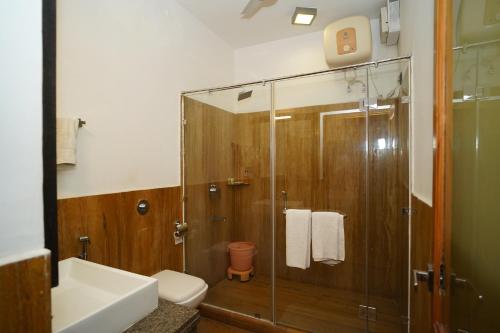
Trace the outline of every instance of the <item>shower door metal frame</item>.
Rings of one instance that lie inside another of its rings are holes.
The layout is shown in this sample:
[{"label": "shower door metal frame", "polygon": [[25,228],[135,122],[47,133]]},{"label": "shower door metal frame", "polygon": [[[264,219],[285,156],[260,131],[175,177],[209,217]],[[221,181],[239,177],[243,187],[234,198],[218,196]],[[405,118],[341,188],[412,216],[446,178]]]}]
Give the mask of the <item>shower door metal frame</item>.
[{"label": "shower door metal frame", "polygon": [[312,72],[293,75],[279,77],[267,79],[256,81],[252,81],[231,85],[208,88],[191,90],[181,91],[181,97],[185,95],[197,93],[209,92],[213,92],[245,87],[251,85],[263,84],[293,79],[297,78],[301,78],[318,75],[331,73],[338,72],[350,69],[359,69],[371,66],[377,66],[380,64],[395,62],[401,60],[412,60],[412,55],[402,56],[384,59],[382,60],[367,62],[353,65],[338,67],[330,69]]},{"label": "shower door metal frame", "polygon": [[[409,65],[410,97],[411,98],[412,56],[400,56],[381,60],[368,62],[325,70],[313,72],[248,82],[232,85],[201,89],[181,91],[180,96],[180,121],[181,129],[180,133],[181,147],[180,153],[181,173],[181,185],[182,221],[189,224],[186,220],[185,163],[185,127],[186,123],[184,111],[184,96],[199,93],[208,93],[246,87],[250,85],[262,84],[263,85],[270,84],[270,110],[269,114],[270,120],[269,137],[270,143],[269,149],[270,157],[270,180],[271,220],[272,248],[271,252],[272,258],[271,263],[271,291],[272,295],[271,304],[271,322],[276,325],[275,273],[276,257],[276,242],[275,238],[276,220],[276,205],[275,201],[276,197],[275,174],[276,153],[275,118],[275,83],[287,80],[309,77],[339,72],[351,69],[368,69],[371,65],[376,67],[380,64],[395,62],[403,60],[408,60]],[[409,169],[410,183],[409,194],[410,200],[409,205],[411,205],[411,170],[412,166],[411,141],[411,119],[412,109],[410,104],[408,147],[409,151]],[[183,247],[183,271],[186,272],[186,247],[184,238]],[[408,282],[408,316],[410,315],[409,311],[410,303],[410,279]],[[409,260],[411,256],[411,236],[409,233],[408,238],[408,242]],[[254,317],[225,308],[220,308],[223,310],[237,313],[243,316]],[[367,102],[366,109],[368,121],[368,114],[370,107]],[[411,216],[408,227],[411,233]],[[366,96],[368,101],[369,91],[367,86]],[[411,266],[411,261],[408,261],[408,268]],[[368,122],[365,130],[368,131]],[[407,275],[410,277],[410,268]],[[263,319],[259,319],[265,321],[270,321]]]}]

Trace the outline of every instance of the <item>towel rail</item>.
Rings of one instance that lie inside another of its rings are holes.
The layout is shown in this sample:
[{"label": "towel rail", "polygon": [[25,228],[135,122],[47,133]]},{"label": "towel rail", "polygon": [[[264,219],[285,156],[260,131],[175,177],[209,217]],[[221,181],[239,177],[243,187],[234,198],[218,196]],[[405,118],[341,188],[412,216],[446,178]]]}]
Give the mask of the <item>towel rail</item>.
[{"label": "towel rail", "polygon": [[[285,216],[288,209],[288,196],[286,191],[281,191],[283,201],[283,205],[284,207],[282,212]],[[344,213],[340,211],[338,211],[336,212],[342,215],[343,215],[344,219],[346,219],[348,218],[347,214]],[[333,210],[313,210],[316,212],[330,212]]]}]

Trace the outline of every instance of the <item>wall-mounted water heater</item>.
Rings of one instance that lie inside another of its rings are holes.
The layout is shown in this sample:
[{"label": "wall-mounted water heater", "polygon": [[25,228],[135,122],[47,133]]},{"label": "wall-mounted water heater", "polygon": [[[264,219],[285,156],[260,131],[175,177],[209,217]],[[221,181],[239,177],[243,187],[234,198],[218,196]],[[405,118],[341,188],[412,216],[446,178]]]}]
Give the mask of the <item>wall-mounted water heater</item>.
[{"label": "wall-mounted water heater", "polygon": [[364,16],[353,16],[338,20],[328,25],[324,31],[324,50],[327,63],[331,67],[339,67],[369,61],[372,55],[372,38],[370,20]]}]

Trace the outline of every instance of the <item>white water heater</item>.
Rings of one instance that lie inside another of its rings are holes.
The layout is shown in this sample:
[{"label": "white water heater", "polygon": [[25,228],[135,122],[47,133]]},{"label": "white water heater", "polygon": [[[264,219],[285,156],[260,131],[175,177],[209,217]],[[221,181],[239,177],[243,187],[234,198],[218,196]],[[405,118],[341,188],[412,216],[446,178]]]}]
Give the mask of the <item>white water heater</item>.
[{"label": "white water heater", "polygon": [[365,62],[370,60],[372,55],[372,38],[370,20],[364,16],[353,16],[338,20],[328,25],[324,31],[324,50],[327,63],[331,67],[337,67],[355,64]]}]

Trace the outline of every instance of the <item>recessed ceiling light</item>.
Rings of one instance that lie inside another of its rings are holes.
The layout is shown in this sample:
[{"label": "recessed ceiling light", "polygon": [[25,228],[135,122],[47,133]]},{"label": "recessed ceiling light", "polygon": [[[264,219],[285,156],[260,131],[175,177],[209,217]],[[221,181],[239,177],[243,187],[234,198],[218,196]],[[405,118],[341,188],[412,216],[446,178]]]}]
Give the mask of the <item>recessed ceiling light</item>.
[{"label": "recessed ceiling light", "polygon": [[315,18],[317,14],[317,10],[316,8],[312,8],[296,7],[295,11],[292,17],[292,24],[301,25],[311,25]]}]

